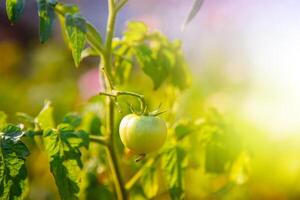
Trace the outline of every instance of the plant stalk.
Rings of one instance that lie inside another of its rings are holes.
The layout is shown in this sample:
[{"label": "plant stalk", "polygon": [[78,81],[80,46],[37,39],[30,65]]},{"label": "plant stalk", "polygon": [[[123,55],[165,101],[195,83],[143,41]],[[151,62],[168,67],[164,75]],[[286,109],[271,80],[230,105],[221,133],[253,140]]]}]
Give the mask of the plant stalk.
[{"label": "plant stalk", "polygon": [[[109,11],[107,24],[106,31],[106,45],[105,43],[106,51],[106,56],[105,54],[106,59],[106,63],[105,67],[108,77],[111,77],[112,75],[112,42],[114,35],[115,26],[116,16],[117,13],[115,9],[115,4],[114,0],[108,0],[108,13]],[[112,87],[111,89],[113,89],[113,84]]]},{"label": "plant stalk", "polygon": [[114,100],[108,97],[107,100],[108,107],[107,120],[107,126],[108,140],[108,144],[106,149],[107,151],[109,164],[111,169],[112,175],[115,185],[117,196],[119,200],[126,200],[127,196],[123,181],[121,172],[118,163],[118,161],[115,149],[114,132]]},{"label": "plant stalk", "polygon": [[[118,164],[118,160],[115,149],[114,132],[114,108],[115,100],[107,96],[106,103],[106,123],[107,143],[106,148],[108,159],[115,187],[116,194],[119,200],[127,200],[127,195],[123,181],[121,172]],[[101,56],[101,63],[99,71],[99,76],[103,75],[105,80],[105,92],[109,93],[113,90],[112,75],[112,41],[114,34],[115,23],[117,11],[115,9],[115,4],[114,0],[108,0],[108,9],[109,13],[107,23],[106,33],[105,54]]]}]

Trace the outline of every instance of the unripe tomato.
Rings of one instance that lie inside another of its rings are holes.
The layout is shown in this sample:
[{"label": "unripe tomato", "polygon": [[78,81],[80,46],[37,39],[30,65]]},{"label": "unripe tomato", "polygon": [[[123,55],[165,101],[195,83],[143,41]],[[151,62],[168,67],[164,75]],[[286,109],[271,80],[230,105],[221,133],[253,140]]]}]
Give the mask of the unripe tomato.
[{"label": "unripe tomato", "polygon": [[119,129],[121,139],[124,145],[129,149],[133,151],[138,154],[144,154],[152,152],[159,149],[164,143],[166,139],[167,135],[167,128],[166,124],[164,120],[158,117],[154,116],[141,116],[134,114],[129,114],[124,117],[121,121]]}]

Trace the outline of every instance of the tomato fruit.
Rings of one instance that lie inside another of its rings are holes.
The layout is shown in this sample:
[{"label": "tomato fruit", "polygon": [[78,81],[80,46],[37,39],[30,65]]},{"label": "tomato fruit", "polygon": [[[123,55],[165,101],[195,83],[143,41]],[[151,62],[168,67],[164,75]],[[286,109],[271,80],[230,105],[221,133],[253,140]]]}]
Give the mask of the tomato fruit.
[{"label": "tomato fruit", "polygon": [[146,116],[133,114],[129,114],[124,117],[121,121],[119,129],[121,139],[124,145],[129,149],[133,151],[138,154],[144,154],[152,152],[159,149],[164,143],[166,139],[167,135],[167,128],[166,124],[164,120],[156,116]]}]

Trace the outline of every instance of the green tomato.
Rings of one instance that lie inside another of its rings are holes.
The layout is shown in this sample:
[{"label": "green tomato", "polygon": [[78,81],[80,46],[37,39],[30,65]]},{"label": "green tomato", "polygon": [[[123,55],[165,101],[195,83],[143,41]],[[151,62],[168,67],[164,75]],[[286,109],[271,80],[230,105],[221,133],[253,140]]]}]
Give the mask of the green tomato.
[{"label": "green tomato", "polygon": [[164,143],[166,139],[167,135],[167,128],[166,124],[164,120],[158,117],[154,116],[141,116],[134,114],[129,114],[124,117],[121,121],[119,129],[121,139],[124,145],[129,149],[133,151],[138,154],[144,154],[152,152],[159,149]]}]

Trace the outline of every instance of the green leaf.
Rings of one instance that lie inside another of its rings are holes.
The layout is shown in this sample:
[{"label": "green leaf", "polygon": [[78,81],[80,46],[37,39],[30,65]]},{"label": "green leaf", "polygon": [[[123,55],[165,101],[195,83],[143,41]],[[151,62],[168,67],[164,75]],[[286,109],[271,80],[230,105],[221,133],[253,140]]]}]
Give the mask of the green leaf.
[{"label": "green leaf", "polygon": [[184,121],[180,122],[175,125],[174,132],[177,139],[179,140],[183,138],[195,130],[192,123],[189,121]]},{"label": "green leaf", "polygon": [[[123,36],[122,40],[114,41],[113,46],[115,58],[114,61],[114,66],[116,66],[116,81],[122,83],[130,74],[133,65],[132,61],[136,61],[146,75],[151,78],[155,89],[159,88],[164,82],[166,82],[182,90],[188,86],[190,82],[190,78],[187,69],[187,65],[181,49],[181,43],[179,40],[171,41],[165,36],[159,32],[149,33],[147,27],[144,23],[136,22],[129,22]],[[126,73],[126,77],[122,77],[122,73]],[[120,57],[127,58],[122,60]]]},{"label": "green leaf", "polygon": [[139,44],[139,45],[135,47],[135,53],[137,57],[138,62],[141,66],[144,73],[148,75],[152,80],[154,85],[154,89],[156,89],[161,86],[161,85],[167,78],[169,74],[170,70],[169,65],[164,61],[166,61],[162,54],[159,54],[155,60],[154,55],[152,55],[152,51],[150,47],[145,44]]},{"label": "green leaf", "polygon": [[186,64],[182,62],[184,61],[179,61],[174,67],[174,68],[171,73],[171,81],[173,85],[177,87],[181,90],[183,90],[187,88],[190,84],[191,81],[186,69],[187,69]]},{"label": "green leaf", "polygon": [[68,38],[66,28],[66,21],[65,16],[68,14],[75,14],[80,12],[78,11],[80,11],[78,6],[74,4],[57,3],[54,8],[55,10],[55,12],[58,16],[59,22],[61,26],[63,36],[64,40],[69,46],[71,49],[70,43],[69,45]]},{"label": "green leaf", "polygon": [[5,138],[7,138],[12,141],[15,142],[19,141],[20,139],[23,135],[24,134],[19,127],[11,124],[7,124],[9,125],[5,125],[2,129],[1,132],[2,132],[2,136]]},{"label": "green leaf", "polygon": [[48,128],[54,128],[55,126],[55,124],[53,116],[53,107],[51,106],[51,102],[47,101],[46,101],[44,106],[43,108],[36,118],[35,121],[40,127],[40,128],[44,130]]},{"label": "green leaf", "polygon": [[99,56],[99,54],[94,48],[88,47],[84,49],[81,54],[81,60],[82,60],[88,57],[93,56]]},{"label": "green leaf", "polygon": [[102,135],[101,131],[101,120],[99,116],[95,113],[92,111],[86,111],[82,118],[82,122],[80,126],[80,129],[85,131],[91,134]]},{"label": "green leaf", "polygon": [[66,4],[62,3],[59,3],[55,4],[55,11],[59,14],[63,16],[65,16],[67,13],[72,14],[79,13],[79,9],[77,5],[73,4]]},{"label": "green leaf", "polygon": [[202,6],[204,0],[194,0],[193,6],[192,7],[186,20],[184,24],[183,28],[184,30],[184,26],[186,26],[197,14]]},{"label": "green leaf", "polygon": [[[156,89],[161,86],[161,85],[167,78],[169,74],[170,70],[172,64],[170,58],[174,60],[171,53],[171,57],[165,50],[152,48],[151,45],[156,38],[149,37],[147,26],[143,23],[139,22],[129,22],[126,31],[124,32],[124,36],[123,40],[126,41],[125,44],[128,43],[133,49],[134,54],[137,59],[138,63],[141,67],[145,74],[149,76],[153,82],[154,86],[154,89]],[[121,69],[131,69],[130,63],[127,63],[127,68],[118,68]],[[146,41],[150,38],[150,41]],[[122,50],[122,48],[119,49]]]},{"label": "green leaf", "polygon": [[237,158],[240,151],[241,151],[241,147],[239,141],[239,136],[235,135],[234,131],[228,132],[226,130],[218,129],[213,130],[212,128],[212,135],[208,143],[206,144],[205,149],[205,168],[206,172],[211,173],[218,173],[216,174],[224,173],[233,162]]},{"label": "green leaf", "polygon": [[150,166],[145,169],[142,178],[141,176],[141,181],[144,193],[148,199],[150,199],[156,196],[159,188],[159,181],[157,172],[157,168],[154,166]]},{"label": "green leaf", "polygon": [[82,119],[80,118],[82,117],[75,113],[68,113],[65,117],[64,115],[63,122],[68,124],[74,127],[74,128],[78,127],[81,123]]},{"label": "green leaf", "polygon": [[177,146],[173,147],[170,147],[166,149],[162,156],[161,161],[163,171],[164,169],[164,174],[166,181],[167,186],[170,193],[171,199],[176,200],[182,199],[184,198],[183,181],[183,173],[184,163],[185,153],[183,149]]},{"label": "green leaf", "polygon": [[99,52],[103,51],[102,50],[102,38],[100,34],[94,26],[88,22],[86,22],[87,36],[87,40],[90,45]]},{"label": "green leaf", "polygon": [[205,148],[205,168],[206,172],[211,173],[215,173],[217,174],[226,172],[238,156],[241,151],[241,139],[237,133],[232,129],[229,128],[227,123],[223,116],[214,109],[211,109],[206,112],[205,117],[206,121],[205,125],[201,131],[201,140],[206,143]]},{"label": "green leaf", "polygon": [[26,191],[25,185],[26,185],[27,172],[25,166],[25,159],[29,154],[27,147],[19,140],[22,133],[21,129],[15,126],[11,125],[7,125],[0,130],[0,199],[6,200],[15,199],[24,199]]},{"label": "green leaf", "polygon": [[79,64],[81,59],[81,54],[85,46],[86,38],[86,24],[85,19],[80,16],[80,15],[76,13],[77,14],[66,14],[65,19],[66,34],[72,51],[74,61],[77,68]]},{"label": "green leaf", "polygon": [[171,50],[175,55],[175,62],[173,68],[171,72],[171,83],[176,87],[177,87],[182,90],[186,89],[190,84],[191,80],[190,79],[190,75],[188,72],[188,67],[182,51],[181,48],[181,42],[177,40],[176,40],[170,45],[172,45]]},{"label": "green leaf", "polygon": [[20,17],[23,11],[25,4],[25,0],[6,0],[6,9],[7,15],[9,19],[12,23],[15,23]]},{"label": "green leaf", "polygon": [[121,64],[116,67],[116,82],[120,84],[120,85],[122,84],[129,79],[131,71],[133,67],[133,63],[125,59],[122,59],[122,57],[119,61],[120,63]]},{"label": "green leaf", "polygon": [[200,118],[194,121],[190,120],[182,120],[177,122],[174,126],[174,133],[177,140],[181,140],[187,136],[188,135],[194,132],[199,131],[201,130],[202,126],[203,126],[205,121],[203,118]]},{"label": "green leaf", "polygon": [[55,129],[49,129],[45,130],[43,134],[45,143],[45,148],[50,158],[50,167],[60,194],[62,200],[69,200],[78,199],[79,190],[79,186],[81,181],[81,170],[83,166],[81,159],[81,153],[79,147],[88,147],[88,136],[85,132],[81,131],[75,131],[71,125],[65,124],[61,124]]},{"label": "green leaf", "polygon": [[127,24],[127,28],[124,33],[125,40],[131,42],[135,42],[140,41],[144,39],[148,31],[148,29],[146,25],[144,23],[136,21],[131,21],[131,22]]},{"label": "green leaf", "polygon": [[83,191],[80,196],[80,199],[88,199],[97,200],[114,199],[114,195],[110,188],[110,186],[102,182],[99,182],[99,166],[103,164],[99,159],[90,159],[87,163],[86,165],[89,166],[84,169],[84,177],[83,184],[81,188]]},{"label": "green leaf", "polygon": [[17,115],[16,116],[20,119],[25,121],[32,125],[34,124],[34,120],[35,120],[33,117],[26,113],[19,112],[15,114]]},{"label": "green leaf", "polygon": [[47,41],[50,37],[52,33],[52,28],[55,15],[54,14],[54,7],[53,7],[56,2],[51,1],[47,0],[37,0],[38,8],[39,22],[39,26],[40,42],[43,43]]},{"label": "green leaf", "polygon": [[125,43],[121,43],[123,42],[119,40],[114,40],[113,43],[113,53],[115,57],[114,58],[114,65],[116,68],[116,73],[114,82],[117,84],[121,85],[125,83],[124,82],[128,80],[134,63],[132,59],[133,55],[131,49],[131,47]]}]

